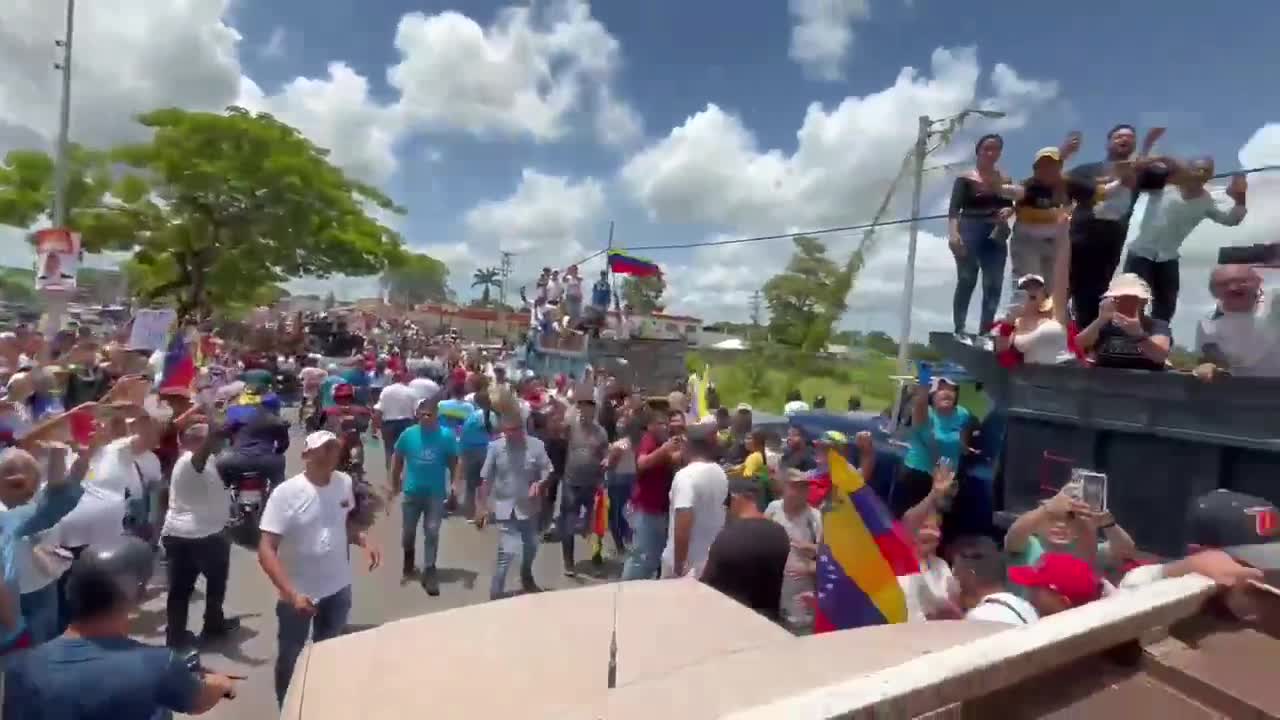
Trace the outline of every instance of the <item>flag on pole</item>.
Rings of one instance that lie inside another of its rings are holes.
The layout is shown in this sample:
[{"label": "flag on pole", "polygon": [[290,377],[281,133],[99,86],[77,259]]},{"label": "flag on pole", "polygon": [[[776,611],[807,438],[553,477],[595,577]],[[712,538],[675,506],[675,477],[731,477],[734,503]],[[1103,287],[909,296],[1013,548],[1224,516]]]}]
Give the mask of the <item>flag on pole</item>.
[{"label": "flag on pole", "polygon": [[830,510],[824,513],[823,541],[818,556],[815,632],[825,632],[872,625],[906,622],[907,617],[906,601],[898,577],[919,573],[920,568],[913,544],[904,528],[894,520],[882,501],[839,451],[831,449],[828,456],[833,491]]},{"label": "flag on pole", "polygon": [[174,332],[164,356],[159,383],[159,390],[179,389],[184,390],[190,390],[196,379],[197,373],[196,364],[190,348],[187,344],[185,334],[180,330]]},{"label": "flag on pole", "polygon": [[700,422],[712,416],[712,411],[709,405],[708,396],[710,384],[710,372],[709,365],[705,365],[702,373],[697,379],[694,391],[694,410]]},{"label": "flag on pole", "polygon": [[637,277],[655,277],[663,275],[660,267],[652,261],[617,250],[609,250],[607,255],[609,270],[616,274],[629,275]]}]

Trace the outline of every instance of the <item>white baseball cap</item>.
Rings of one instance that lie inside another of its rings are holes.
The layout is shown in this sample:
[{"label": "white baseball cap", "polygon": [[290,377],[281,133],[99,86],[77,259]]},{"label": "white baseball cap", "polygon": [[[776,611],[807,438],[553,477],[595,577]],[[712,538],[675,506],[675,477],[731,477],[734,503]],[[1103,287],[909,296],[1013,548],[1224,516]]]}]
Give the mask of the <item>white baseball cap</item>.
[{"label": "white baseball cap", "polygon": [[330,442],[337,442],[338,438],[333,432],[326,430],[320,430],[311,433],[305,438],[304,445],[304,452],[315,450],[322,447]]}]

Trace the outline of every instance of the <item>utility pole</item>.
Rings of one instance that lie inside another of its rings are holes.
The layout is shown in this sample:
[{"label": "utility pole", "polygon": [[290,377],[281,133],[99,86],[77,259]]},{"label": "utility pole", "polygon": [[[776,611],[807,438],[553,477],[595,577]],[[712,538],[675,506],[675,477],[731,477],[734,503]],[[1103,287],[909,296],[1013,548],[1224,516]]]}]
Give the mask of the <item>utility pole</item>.
[{"label": "utility pole", "polygon": [[898,340],[898,373],[904,375],[908,373],[911,324],[911,318],[913,303],[915,266],[916,261],[920,210],[924,164],[932,121],[926,114],[918,118],[918,132],[913,157],[913,186],[907,260],[904,283],[900,334]]},{"label": "utility pole", "polygon": [[512,263],[513,253],[504,250],[501,255],[500,278],[501,276],[500,294],[500,302],[503,306],[507,305],[506,300],[507,294],[508,280],[512,270]]},{"label": "utility pole", "polygon": [[760,322],[761,300],[761,291],[757,289],[752,294],[750,304],[750,316],[752,325],[759,328]]},{"label": "utility pole", "polygon": [[74,25],[75,0],[66,0],[66,13],[64,38],[54,43],[63,50],[61,61],[54,64],[55,68],[61,71],[61,99],[59,123],[56,151],[54,200],[52,210],[52,221],[55,228],[65,228],[68,214],[66,195],[70,160],[69,155],[69,131],[70,115],[73,35]]},{"label": "utility pole", "polygon": [[[52,224],[55,229],[64,230],[68,221],[67,192],[70,159],[69,138],[73,39],[75,7],[75,0],[66,0],[66,11],[64,37],[60,40],[55,40],[55,45],[62,49],[62,59],[53,65],[61,72],[61,96],[58,133],[55,150],[54,195],[51,211]],[[64,292],[50,291],[44,293],[46,336],[51,338],[60,330],[67,300]]]}]

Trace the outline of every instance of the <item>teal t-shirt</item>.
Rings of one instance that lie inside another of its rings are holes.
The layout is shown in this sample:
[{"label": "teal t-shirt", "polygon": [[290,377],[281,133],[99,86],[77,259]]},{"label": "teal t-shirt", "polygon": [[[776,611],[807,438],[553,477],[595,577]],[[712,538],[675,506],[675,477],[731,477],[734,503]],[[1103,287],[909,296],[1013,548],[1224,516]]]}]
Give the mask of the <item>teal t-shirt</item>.
[{"label": "teal t-shirt", "polygon": [[340,376],[334,375],[329,375],[323,382],[321,388],[321,407],[326,408],[334,406],[333,391],[336,386],[345,382]]},{"label": "teal t-shirt", "polygon": [[424,430],[421,425],[415,424],[400,435],[393,450],[404,458],[405,473],[403,490],[406,496],[426,496],[445,497],[447,491],[449,470],[458,453],[458,447],[453,431],[439,424],[434,430]]},{"label": "teal t-shirt", "polygon": [[913,429],[904,463],[910,469],[928,473],[933,471],[939,459],[945,457],[950,459],[954,467],[958,467],[962,452],[962,433],[970,425],[972,414],[965,408],[958,405],[950,415],[940,415],[931,406],[928,410],[928,423],[923,427]]}]

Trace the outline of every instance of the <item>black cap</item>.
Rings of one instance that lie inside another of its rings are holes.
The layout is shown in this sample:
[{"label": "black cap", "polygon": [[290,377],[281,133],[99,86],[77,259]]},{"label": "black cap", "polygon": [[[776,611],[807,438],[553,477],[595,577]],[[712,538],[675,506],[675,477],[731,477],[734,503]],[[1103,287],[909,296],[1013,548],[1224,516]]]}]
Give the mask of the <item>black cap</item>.
[{"label": "black cap", "polygon": [[1215,490],[1196,499],[1191,508],[1188,521],[1188,542],[1202,547],[1220,549],[1244,563],[1262,570],[1280,570],[1280,512],[1274,504],[1262,498],[1227,490]]},{"label": "black cap", "polygon": [[729,480],[728,489],[728,494],[730,497],[735,496],[744,496],[757,497],[760,492],[760,485],[755,480],[744,478],[734,478]]}]

